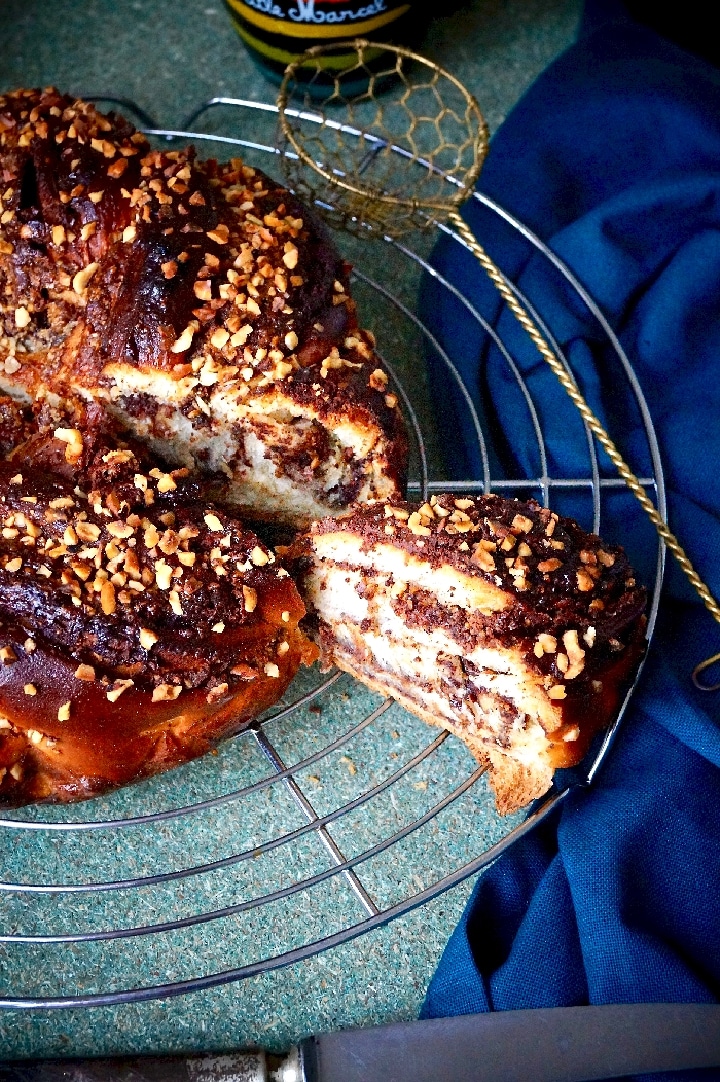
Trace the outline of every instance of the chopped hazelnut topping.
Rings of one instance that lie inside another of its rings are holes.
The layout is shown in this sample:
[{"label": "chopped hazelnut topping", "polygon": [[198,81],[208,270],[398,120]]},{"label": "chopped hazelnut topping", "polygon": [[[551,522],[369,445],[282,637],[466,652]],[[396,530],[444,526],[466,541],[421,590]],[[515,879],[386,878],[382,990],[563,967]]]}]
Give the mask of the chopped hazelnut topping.
[{"label": "chopped hazelnut topping", "polygon": [[580,568],[576,573],[577,583],[578,589],[582,592],[586,592],[591,591],[594,587],[594,581],[587,571]]},{"label": "chopped hazelnut topping", "polygon": [[533,527],[533,520],[520,514],[516,514],[513,519],[512,524],[512,529],[515,530],[526,533],[531,531]]},{"label": "chopped hazelnut topping", "polygon": [[220,532],[224,531],[224,527],[221,521],[217,515],[212,513],[206,513],[204,516],[204,520],[208,528],[213,532]]},{"label": "chopped hazelnut topping", "polygon": [[422,519],[419,512],[412,512],[407,519],[407,525],[413,535],[418,536],[431,536],[432,532],[430,528],[422,524]]},{"label": "chopped hazelnut topping", "polygon": [[249,555],[250,560],[252,564],[259,567],[267,565],[270,562],[269,557],[259,546],[255,546]]},{"label": "chopped hazelnut topping", "polygon": [[264,672],[268,677],[275,678],[279,678],[280,674],[279,668],[276,663],[269,662],[264,665]]},{"label": "chopped hazelnut topping", "polygon": [[126,679],[124,680],[117,680],[114,682],[106,693],[106,697],[111,702],[116,702],[125,691],[134,686],[134,681],[131,679]]},{"label": "chopped hazelnut topping", "polygon": [[156,546],[160,540],[161,536],[155,525],[149,522],[145,529],[143,538],[145,546],[150,549]]},{"label": "chopped hazelnut topping", "polygon": [[172,530],[168,528],[157,543],[157,547],[166,555],[171,555],[176,553],[178,549],[179,541],[178,535]]},{"label": "chopped hazelnut topping", "polygon": [[99,539],[101,531],[97,525],[79,519],[75,524],[75,531],[80,540],[89,543],[95,542]]},{"label": "chopped hazelnut topping", "polygon": [[569,662],[569,666],[565,674],[565,679],[570,680],[578,676],[583,670],[585,666],[585,651],[580,648],[578,640],[578,631],[574,628],[564,633],[563,638],[563,643],[567,652]]},{"label": "chopped hazelnut topping", "polygon": [[211,629],[214,633],[218,634],[222,634],[225,629],[225,622],[220,621],[213,625]]},{"label": "chopped hazelnut topping", "polygon": [[228,243],[229,237],[229,230],[227,225],[223,224],[219,224],[212,230],[207,231],[208,238],[217,243],[223,245]]},{"label": "chopped hazelnut topping", "polygon": [[247,586],[242,587],[244,602],[244,608],[246,612],[251,613],[256,609],[258,599],[256,590]]},{"label": "chopped hazelnut topping", "polygon": [[69,720],[71,715],[71,703],[69,700],[59,707],[57,715],[58,720],[63,722]]},{"label": "chopped hazelnut topping", "polygon": [[212,286],[210,280],[199,280],[194,283],[193,291],[196,298],[201,301],[208,301],[212,300]]},{"label": "chopped hazelnut topping", "polygon": [[473,548],[473,554],[470,559],[470,563],[478,567],[487,573],[494,573],[496,569],[495,561],[490,551],[487,550],[482,541]]},{"label": "chopped hazelnut topping", "polygon": [[0,649],[0,662],[4,665],[11,664],[17,660],[17,656],[11,646],[5,646]]},{"label": "chopped hazelnut topping", "polygon": [[177,485],[171,474],[164,473],[157,479],[157,490],[161,493],[166,493],[177,489]]},{"label": "chopped hazelnut topping", "polygon": [[152,702],[169,701],[177,699],[183,688],[178,685],[161,684],[153,689]]},{"label": "chopped hazelnut topping", "polygon": [[128,163],[126,158],[120,158],[111,163],[107,169],[107,175],[114,179],[118,179],[123,175],[127,168]]},{"label": "chopped hazelnut topping", "polygon": [[156,561],[154,566],[155,574],[155,580],[157,585],[160,590],[169,590],[171,585],[172,577],[172,567],[163,559]]},{"label": "chopped hazelnut topping", "polygon": [[539,562],[537,566],[539,571],[544,573],[548,573],[563,567],[562,561],[556,558],[551,558],[547,560]]},{"label": "chopped hazelnut topping", "polygon": [[210,344],[217,349],[222,349],[226,344],[230,338],[230,334],[226,329],[221,327],[216,329],[213,333],[210,339]]},{"label": "chopped hazelnut topping", "polygon": [[133,528],[125,522],[119,521],[112,521],[105,524],[105,528],[112,537],[119,539],[126,539],[133,536],[134,532]]},{"label": "chopped hazelnut topping", "polygon": [[115,588],[110,580],[103,582],[100,593],[100,599],[102,610],[105,615],[112,615],[116,610],[116,601]]},{"label": "chopped hazelnut topping", "polygon": [[196,327],[197,326],[190,323],[175,341],[170,348],[172,353],[181,353],[186,351],[191,347]]},{"label": "chopped hazelnut topping", "polygon": [[81,432],[77,429],[73,428],[59,428],[54,431],[54,437],[58,439],[66,444],[65,453],[66,461],[71,464],[77,463],[82,455],[83,447],[83,441]]},{"label": "chopped hazelnut topping", "polygon": [[210,689],[206,697],[207,703],[212,703],[222,698],[229,690],[229,685],[225,682],[223,682]]},{"label": "chopped hazelnut topping", "polygon": [[557,648],[557,641],[555,637],[546,633],[541,633],[537,639],[537,643],[541,646],[543,653],[554,653]]},{"label": "chopped hazelnut topping", "polygon": [[142,648],[149,651],[158,641],[158,637],[156,633],[149,629],[141,628],[139,634],[139,641]]},{"label": "chopped hazelnut topping", "polygon": [[258,676],[257,672],[248,665],[243,663],[239,663],[230,669],[231,674],[245,680],[253,680]]},{"label": "chopped hazelnut topping", "polygon": [[561,700],[566,698],[566,690],[564,685],[554,685],[548,689],[548,698],[555,700]]},{"label": "chopped hazelnut topping", "polygon": [[22,329],[28,326],[31,321],[31,317],[26,308],[21,307],[15,310],[14,317],[16,326],[18,329]]},{"label": "chopped hazelnut topping", "polygon": [[95,670],[93,666],[86,664],[80,664],[74,674],[76,678],[82,681],[89,682],[94,681],[96,678]]},{"label": "chopped hazelnut topping", "polygon": [[93,277],[98,269],[99,265],[97,262],[92,262],[75,274],[72,281],[72,287],[74,292],[79,295],[84,294],[90,281]]},{"label": "chopped hazelnut topping", "polygon": [[23,690],[25,695],[32,697],[37,694],[37,689],[35,685],[29,683],[25,684]]}]

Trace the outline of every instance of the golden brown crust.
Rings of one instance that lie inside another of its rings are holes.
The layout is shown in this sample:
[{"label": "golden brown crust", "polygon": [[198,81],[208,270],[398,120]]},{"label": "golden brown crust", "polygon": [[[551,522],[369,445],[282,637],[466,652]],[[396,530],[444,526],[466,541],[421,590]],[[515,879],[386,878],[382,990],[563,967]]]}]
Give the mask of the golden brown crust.
[{"label": "golden brown crust", "polygon": [[182,470],[167,471],[144,450],[113,438],[98,415],[84,416],[82,428],[64,427],[37,433],[0,466],[0,802],[15,805],[37,800],[75,800],[135,780],[201,754],[221,737],[239,729],[280,697],[302,662],[311,662],[317,654],[297,626],[305,611],[292,580],[256,536],[208,500],[201,487]]},{"label": "golden brown crust", "polygon": [[[15,92],[0,98],[0,163],[4,176],[0,216],[0,280],[3,335],[0,339],[0,382],[15,395],[82,394],[105,400],[128,425],[137,416],[159,436],[171,403],[200,434],[215,420],[211,398],[225,390],[237,416],[239,407],[266,401],[277,409],[310,410],[317,426],[334,430],[340,414],[347,423],[368,432],[386,492],[398,494],[404,485],[407,453],[404,426],[396,399],[374,354],[372,335],[359,329],[348,287],[348,266],[341,261],[321,226],[287,190],[238,160],[225,164],[197,161],[193,151],[154,151],[126,120],[51,90]],[[297,484],[311,480],[329,454],[320,438],[288,445],[275,460]],[[368,477],[363,457],[349,466],[328,499],[341,507],[351,503]],[[146,396],[132,373],[145,373]],[[223,419],[228,415],[227,400],[219,407]]]}]

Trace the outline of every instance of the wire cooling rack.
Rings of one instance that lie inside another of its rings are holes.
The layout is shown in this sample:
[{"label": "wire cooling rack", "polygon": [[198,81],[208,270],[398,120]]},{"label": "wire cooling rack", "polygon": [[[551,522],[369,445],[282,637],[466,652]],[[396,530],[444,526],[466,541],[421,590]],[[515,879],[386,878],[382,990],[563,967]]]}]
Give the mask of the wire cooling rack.
[{"label": "wire cooling rack", "polygon": [[[305,670],[276,707],[212,756],[113,795],[66,808],[27,808],[0,819],[0,1007],[55,1008],[107,1005],[171,996],[230,982],[298,961],[363,934],[432,899],[483,868],[560,804],[575,786],[591,782],[610,747],[623,714],[575,772],[561,772],[558,785],[527,816],[499,819],[481,770],[458,741],[426,726],[336,671],[328,675]],[[411,437],[410,494],[493,491],[528,497],[572,513],[586,527],[624,543],[651,594],[649,635],[655,623],[665,552],[650,524],[642,523],[627,536],[622,527],[632,497],[607,468],[569,400],[553,404],[550,433],[542,381],[516,352],[517,339],[499,318],[497,297],[486,312],[472,303],[427,262],[432,238],[421,238],[413,248],[388,239],[371,244],[340,236],[337,245],[354,260],[354,291],[364,324],[373,327],[405,408]],[[606,318],[572,272],[533,233],[495,203],[478,192],[475,203],[492,227],[495,260],[503,264],[503,240],[540,265],[542,280],[563,285],[574,313],[590,328],[591,372],[599,395],[610,394],[631,443],[614,434],[662,515],[666,515],[662,470],[652,422],[630,363]],[[193,141],[220,158],[237,154],[275,174],[274,106],[218,97],[195,111],[184,126],[189,129],[202,117],[205,131],[161,131],[130,102],[124,102],[156,140]],[[464,385],[453,349],[439,342],[417,308],[418,287],[423,280],[475,326],[487,380],[471,387]],[[437,431],[437,387],[428,383],[426,363],[442,375],[465,433],[474,434],[473,475],[449,477],[442,453],[452,435]],[[508,381],[517,393],[511,423],[514,445],[525,447],[522,469],[504,453],[492,404],[493,378]],[[514,287],[570,372],[572,359],[559,345],[563,332],[546,322],[531,292]],[[573,471],[559,476],[552,440],[573,431]],[[451,246],[462,241],[448,228]]]}]

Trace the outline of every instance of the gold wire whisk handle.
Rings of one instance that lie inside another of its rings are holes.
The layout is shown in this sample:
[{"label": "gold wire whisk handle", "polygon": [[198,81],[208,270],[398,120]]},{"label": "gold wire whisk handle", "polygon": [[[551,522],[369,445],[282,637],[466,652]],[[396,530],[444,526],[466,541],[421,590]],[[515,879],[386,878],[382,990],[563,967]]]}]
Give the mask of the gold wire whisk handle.
[{"label": "gold wire whisk handle", "polygon": [[[457,211],[453,210],[448,217],[464,242],[478,260],[518,321],[547,363],[614,465],[618,472],[647,514],[660,536],[674,556],[690,582],[715,620],[720,624],[720,606],[696,571],[681,544],[659,514],[637,477],[626,463],[612,440],[581,394],[573,380],[548,345],[535,323],[520,303],[497,266],[478,242],[469,226]],[[697,665],[692,675],[695,686],[702,690],[720,690],[720,683],[708,686],[699,681],[700,674],[720,659],[719,653]]]}]

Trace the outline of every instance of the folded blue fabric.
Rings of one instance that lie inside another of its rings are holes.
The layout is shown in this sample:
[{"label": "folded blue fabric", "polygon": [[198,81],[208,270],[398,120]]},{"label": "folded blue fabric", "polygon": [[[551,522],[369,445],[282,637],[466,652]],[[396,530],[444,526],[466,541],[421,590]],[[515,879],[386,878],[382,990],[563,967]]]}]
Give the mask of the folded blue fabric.
[{"label": "folded blue fabric", "polygon": [[[720,597],[720,72],[628,20],[619,5],[589,4],[578,42],[540,77],[494,138],[479,187],[539,233],[572,269],[607,314],[636,370],[658,434],[668,491],[669,520],[716,597]],[[720,997],[720,695],[698,692],[689,679],[695,663],[720,649],[720,630],[670,559],[657,628],[647,663],[615,745],[591,789],[574,790],[557,815],[514,846],[482,876],[428,990],[423,1017],[529,1007],[649,1001],[717,1001]],[[547,270],[475,203],[465,213],[476,233],[550,320],[595,410],[617,431],[635,469],[648,469],[640,425],[596,376],[604,361],[596,329],[571,296],[547,281]],[[577,476],[577,434],[553,422],[562,390],[490,293],[474,260],[446,238],[433,255],[435,266],[485,312],[493,312],[544,415],[552,475]],[[480,379],[495,403],[494,425],[504,431],[513,463],[533,476],[536,448],[512,441],[502,418],[512,415],[516,387],[489,354],[476,325],[429,279],[423,306],[439,339],[459,359],[465,381],[480,403]],[[627,496],[603,529],[619,541],[646,527],[641,510]],[[448,468],[458,477],[479,469],[472,440],[461,433],[448,452]],[[463,405],[448,392],[435,398],[444,405],[444,431],[458,431]]]}]

